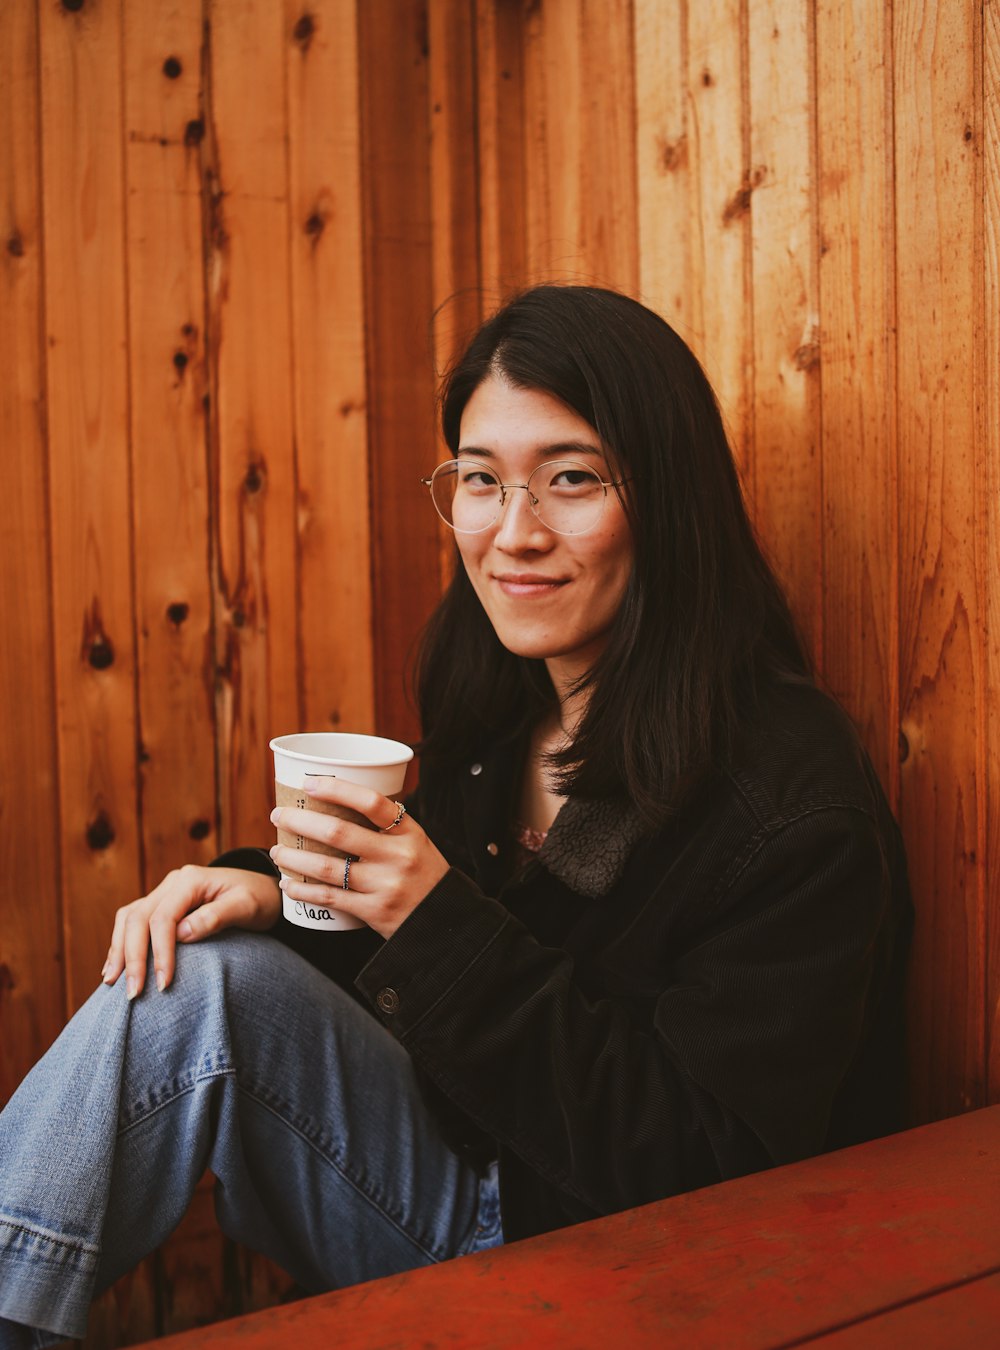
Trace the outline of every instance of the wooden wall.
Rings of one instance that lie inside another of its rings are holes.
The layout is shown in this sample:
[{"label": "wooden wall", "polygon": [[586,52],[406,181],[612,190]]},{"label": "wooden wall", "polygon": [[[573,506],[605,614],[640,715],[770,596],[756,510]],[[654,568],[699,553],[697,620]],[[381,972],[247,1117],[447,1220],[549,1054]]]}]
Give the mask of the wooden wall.
[{"label": "wooden wall", "polygon": [[[414,732],[402,672],[448,562],[417,478],[437,461],[434,380],[465,332],[507,290],[538,278],[597,280],[636,294],[671,320],[703,359],[723,402],[753,512],[829,684],[859,721],[906,832],[919,917],[912,985],[914,1121],[1000,1099],[1000,558],[999,5],[992,0],[108,0],[6,0],[0,7],[0,449],[6,498],[0,525],[0,864],[6,878],[0,927],[0,1102],[98,980],[113,911],[182,860],[207,860],[232,841],[268,840],[269,735],[301,727]],[[182,1236],[101,1304],[88,1345],[118,1344],[275,1297],[287,1281],[211,1236],[204,1193]]]}]

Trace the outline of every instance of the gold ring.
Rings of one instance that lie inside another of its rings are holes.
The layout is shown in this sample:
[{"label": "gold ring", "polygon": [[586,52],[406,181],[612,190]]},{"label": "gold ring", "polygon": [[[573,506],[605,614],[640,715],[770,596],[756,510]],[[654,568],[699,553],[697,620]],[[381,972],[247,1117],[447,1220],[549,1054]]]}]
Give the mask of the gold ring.
[{"label": "gold ring", "polygon": [[384,833],[391,831],[398,826],[406,813],[406,809],[405,805],[399,802],[394,803],[397,809],[397,813],[394,820],[391,824],[380,831]]}]

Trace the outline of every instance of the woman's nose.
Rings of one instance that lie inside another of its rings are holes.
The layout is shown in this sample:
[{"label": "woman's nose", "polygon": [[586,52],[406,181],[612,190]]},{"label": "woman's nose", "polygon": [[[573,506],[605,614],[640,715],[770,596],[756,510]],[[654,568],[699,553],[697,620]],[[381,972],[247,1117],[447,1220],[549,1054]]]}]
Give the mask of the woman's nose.
[{"label": "woman's nose", "polygon": [[497,547],[505,551],[521,551],[529,548],[536,550],[551,542],[553,535],[532,511],[527,488],[515,487],[506,490],[494,541]]}]

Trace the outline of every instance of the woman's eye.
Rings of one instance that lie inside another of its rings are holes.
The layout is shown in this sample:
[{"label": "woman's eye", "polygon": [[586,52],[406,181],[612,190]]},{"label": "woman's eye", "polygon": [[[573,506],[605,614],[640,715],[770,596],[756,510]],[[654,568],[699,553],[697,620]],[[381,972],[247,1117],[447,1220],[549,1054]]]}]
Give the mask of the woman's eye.
[{"label": "woman's eye", "polygon": [[472,491],[495,490],[498,484],[496,477],[488,471],[471,467],[460,470],[459,480],[462,487]]},{"label": "woman's eye", "polygon": [[601,483],[599,477],[591,471],[583,468],[565,467],[555,472],[550,480],[550,486],[554,488],[582,492],[594,489]]}]

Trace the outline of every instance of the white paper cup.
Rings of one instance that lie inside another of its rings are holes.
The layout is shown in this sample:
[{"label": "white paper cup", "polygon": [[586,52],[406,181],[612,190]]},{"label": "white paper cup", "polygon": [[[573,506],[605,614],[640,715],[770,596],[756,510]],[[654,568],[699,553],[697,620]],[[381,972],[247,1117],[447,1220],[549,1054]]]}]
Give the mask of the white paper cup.
[{"label": "white paper cup", "polygon": [[[309,797],[301,790],[315,777],[340,777],[352,782],[371,787],[390,797],[402,789],[407,767],[413,756],[413,750],[402,742],[361,734],[318,732],[286,735],[272,739],[269,744],[274,755],[277,806],[290,806],[355,820],[371,828],[369,820],[338,806]],[[288,921],[299,926],[322,931],[334,931],[364,927],[363,922],[350,913],[297,901],[283,894],[283,914]],[[279,829],[278,840],[280,844],[341,858],[346,856],[341,852]],[[310,880],[283,870],[282,874],[296,880]]]}]

